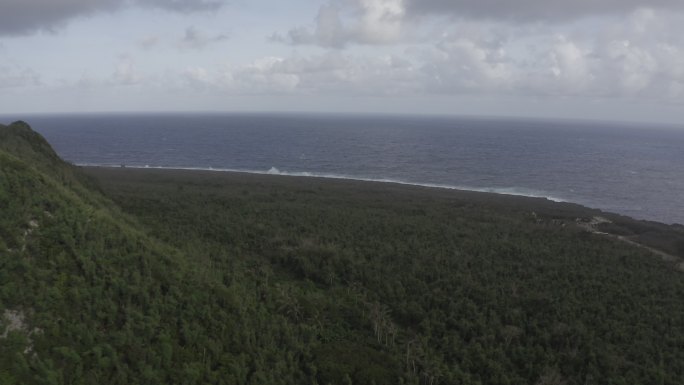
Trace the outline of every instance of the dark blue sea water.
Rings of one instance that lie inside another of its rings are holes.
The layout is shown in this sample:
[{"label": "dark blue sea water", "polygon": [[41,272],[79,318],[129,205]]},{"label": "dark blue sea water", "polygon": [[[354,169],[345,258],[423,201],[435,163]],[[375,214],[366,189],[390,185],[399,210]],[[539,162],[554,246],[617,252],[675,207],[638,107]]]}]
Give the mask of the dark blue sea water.
[{"label": "dark blue sea water", "polygon": [[75,164],[210,169],[392,181],[534,196],[577,203],[639,218],[671,223],[684,223],[684,129],[639,125],[559,121],[449,118],[310,115],[183,114],[149,115],[97,115],[4,117],[7,123],[12,118],[22,118],[44,135],[62,157]]}]

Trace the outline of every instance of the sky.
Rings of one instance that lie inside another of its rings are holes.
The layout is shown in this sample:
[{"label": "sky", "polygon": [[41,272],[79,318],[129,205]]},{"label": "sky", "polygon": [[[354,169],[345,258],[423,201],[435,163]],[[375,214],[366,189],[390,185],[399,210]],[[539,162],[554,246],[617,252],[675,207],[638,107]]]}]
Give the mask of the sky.
[{"label": "sky", "polygon": [[0,0],[0,114],[37,113],[172,111],[278,111],[350,113],[398,113],[593,119],[684,124],[684,0],[361,0]]}]

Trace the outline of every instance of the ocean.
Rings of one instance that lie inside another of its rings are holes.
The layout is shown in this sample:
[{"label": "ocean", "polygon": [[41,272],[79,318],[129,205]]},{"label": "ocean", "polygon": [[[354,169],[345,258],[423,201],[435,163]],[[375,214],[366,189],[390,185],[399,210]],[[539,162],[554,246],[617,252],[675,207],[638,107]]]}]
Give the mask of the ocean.
[{"label": "ocean", "polygon": [[206,169],[382,181],[539,197],[576,203],[637,218],[670,223],[684,223],[684,128],[666,127],[644,124],[485,118],[279,114],[177,114],[108,114],[2,117],[4,123],[21,118],[44,136],[64,159],[78,165]]}]

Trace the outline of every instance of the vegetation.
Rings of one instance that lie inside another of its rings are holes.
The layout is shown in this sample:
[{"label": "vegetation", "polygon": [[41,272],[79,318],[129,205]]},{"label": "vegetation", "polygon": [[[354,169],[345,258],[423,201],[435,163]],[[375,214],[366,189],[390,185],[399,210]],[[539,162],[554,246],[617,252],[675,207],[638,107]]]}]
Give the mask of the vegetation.
[{"label": "vegetation", "polygon": [[41,137],[20,122],[0,130],[0,384],[386,384],[678,384],[684,376],[684,277],[673,261],[665,261],[648,250],[586,229],[596,215],[610,219],[596,227],[677,256],[681,227],[641,222],[576,206],[536,199],[356,182],[224,173],[121,169],[78,169],[60,161]]}]

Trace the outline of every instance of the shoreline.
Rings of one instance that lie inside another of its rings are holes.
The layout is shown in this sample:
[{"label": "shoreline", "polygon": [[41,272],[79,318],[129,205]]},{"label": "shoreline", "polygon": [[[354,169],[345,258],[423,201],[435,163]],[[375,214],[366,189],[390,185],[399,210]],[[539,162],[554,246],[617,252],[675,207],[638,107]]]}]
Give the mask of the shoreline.
[{"label": "shoreline", "polygon": [[414,182],[388,178],[368,178],[345,175],[310,172],[292,172],[282,171],[274,167],[267,171],[242,169],[190,167],[171,167],[163,166],[113,165],[91,164],[74,164],[75,166],[85,168],[126,169],[185,171],[212,172],[280,176],[352,181],[389,184],[468,192],[495,194],[531,198],[545,199],[552,202],[561,203],[581,204],[563,199],[543,192],[521,187],[474,187],[433,183]]},{"label": "shoreline", "polygon": [[[316,175],[297,175],[269,172],[253,172],[238,170],[187,168],[86,165],[76,165],[99,183],[119,183],[123,181],[153,185],[198,186],[206,185],[208,189],[240,189],[248,191],[255,187],[266,186],[290,194],[345,194],[350,195],[371,196],[378,201],[421,201],[428,206],[437,201],[463,206],[473,206],[485,211],[517,212],[540,225],[582,231],[601,238],[610,238],[646,248],[662,260],[664,254],[681,272],[684,268],[684,226],[637,219],[628,216],[570,202],[557,202],[544,197],[538,197],[500,193],[492,191],[476,191],[445,186],[417,184],[386,180],[369,180],[340,177],[336,178]],[[598,218],[601,223],[595,223]]]}]

